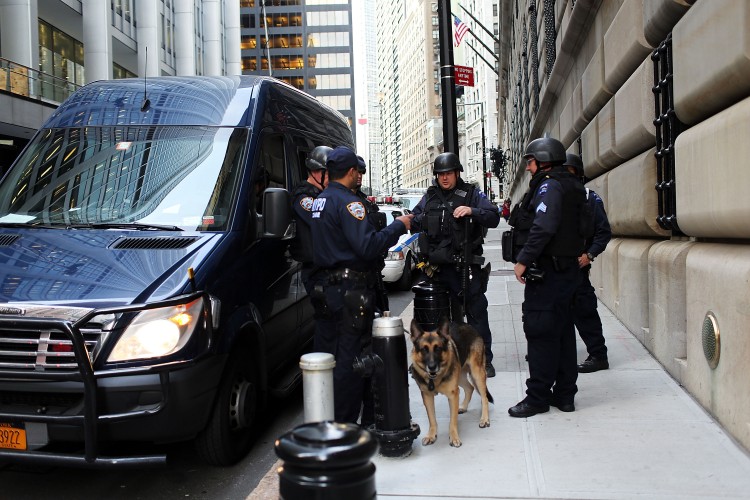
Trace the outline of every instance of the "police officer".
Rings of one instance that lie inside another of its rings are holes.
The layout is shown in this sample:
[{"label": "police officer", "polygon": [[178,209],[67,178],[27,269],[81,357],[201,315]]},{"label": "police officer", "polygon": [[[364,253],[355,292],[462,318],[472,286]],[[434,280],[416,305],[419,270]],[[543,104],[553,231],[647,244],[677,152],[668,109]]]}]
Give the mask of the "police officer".
[{"label": "police officer", "polygon": [[[587,201],[590,213],[593,214],[593,237],[586,240],[585,251],[578,258],[580,273],[580,282],[575,294],[573,305],[573,317],[575,326],[587,349],[588,355],[586,360],[578,365],[578,373],[584,373],[593,372],[609,368],[607,349],[604,338],[601,320],[597,310],[597,299],[594,288],[591,284],[589,277],[591,265],[595,258],[603,252],[611,238],[611,230],[602,200],[594,190],[586,189]],[[584,178],[584,171],[581,159],[578,155],[568,153],[565,167],[583,182]]]},{"label": "police officer", "polygon": [[311,228],[312,218],[312,206],[314,201],[327,185],[326,168],[327,154],[333,149],[326,146],[318,146],[310,152],[305,162],[308,172],[308,176],[306,180],[299,183],[295,188],[292,194],[292,202],[293,216],[296,223],[296,236],[290,245],[290,253],[295,260],[302,263],[302,282],[309,296],[313,291],[313,284],[310,277],[314,272],[312,232]]},{"label": "police officer", "polygon": [[[434,182],[412,212],[414,216],[413,224],[416,230],[423,232],[426,236],[429,248],[427,257],[430,265],[437,267],[436,280],[444,284],[449,289],[454,321],[465,314],[468,323],[476,329],[484,340],[487,377],[495,377],[495,370],[492,364],[493,354],[491,348],[492,339],[488,321],[488,302],[485,295],[488,275],[483,275],[481,267],[484,229],[497,227],[500,219],[499,208],[490,202],[482,191],[461,179],[460,174],[463,168],[456,153],[446,152],[437,156],[433,164]],[[464,291],[465,264],[469,266],[470,279],[468,289]],[[420,252],[425,251],[420,242]],[[467,253],[469,262],[465,262]],[[464,302],[467,308],[463,312]]]},{"label": "police officer", "polygon": [[373,270],[379,257],[410,228],[411,215],[401,216],[381,231],[377,231],[367,219],[363,203],[351,190],[356,187],[358,172],[358,159],[351,149],[340,146],[328,153],[327,170],[330,184],[313,203],[312,224],[313,244],[315,249],[314,264],[322,270],[324,296],[329,315],[320,334],[316,331],[314,350],[333,354],[336,361],[334,372],[334,421],[356,423],[363,403],[363,392],[366,381],[353,371],[353,359],[362,353],[362,347],[370,343],[377,278]]},{"label": "police officer", "polygon": [[[354,190],[355,194],[360,198],[366,211],[367,218],[373,225],[378,232],[387,226],[387,219],[385,213],[381,212],[377,204],[369,200],[366,194],[361,190],[363,177],[366,172],[366,164],[364,160],[361,156],[357,155],[358,165],[358,175],[357,184]],[[382,272],[385,266],[385,262],[386,250],[378,261],[375,271],[378,278],[378,284],[376,288],[376,311],[382,315],[389,310],[389,304],[387,292],[383,279]]]},{"label": "police officer", "polygon": [[518,281],[525,285],[522,309],[524,330],[528,345],[529,374],[525,399],[507,410],[512,417],[528,417],[548,411],[550,404],[565,412],[575,411],[574,400],[577,389],[576,343],[571,307],[580,276],[578,258],[584,250],[585,238],[581,235],[582,215],[585,202],[585,190],[577,178],[565,170],[566,152],[564,146],[556,139],[545,137],[532,141],[525,150],[526,169],[532,176],[527,194],[511,215],[511,223],[523,244],[515,259],[514,273]]}]

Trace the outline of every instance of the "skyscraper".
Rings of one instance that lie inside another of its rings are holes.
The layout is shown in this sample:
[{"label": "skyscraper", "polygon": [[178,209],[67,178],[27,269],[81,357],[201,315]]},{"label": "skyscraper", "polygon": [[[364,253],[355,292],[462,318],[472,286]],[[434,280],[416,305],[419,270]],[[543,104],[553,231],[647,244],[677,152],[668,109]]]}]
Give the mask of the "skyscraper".
[{"label": "skyscraper", "polygon": [[352,125],[355,118],[353,68],[353,39],[350,0],[240,0],[242,74],[272,76],[308,93],[342,113]]}]

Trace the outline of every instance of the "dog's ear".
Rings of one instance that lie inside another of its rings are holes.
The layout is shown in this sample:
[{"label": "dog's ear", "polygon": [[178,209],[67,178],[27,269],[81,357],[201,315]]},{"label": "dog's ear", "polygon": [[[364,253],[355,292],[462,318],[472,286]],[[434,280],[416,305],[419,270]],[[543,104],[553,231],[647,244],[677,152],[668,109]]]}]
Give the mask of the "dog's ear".
[{"label": "dog's ear", "polygon": [[410,332],[412,341],[415,341],[418,337],[422,335],[423,331],[423,330],[419,324],[415,319],[412,319],[410,327]]},{"label": "dog's ear", "polygon": [[439,334],[445,337],[449,337],[450,335],[450,320],[446,317],[441,318],[441,319],[439,324],[437,330]]}]

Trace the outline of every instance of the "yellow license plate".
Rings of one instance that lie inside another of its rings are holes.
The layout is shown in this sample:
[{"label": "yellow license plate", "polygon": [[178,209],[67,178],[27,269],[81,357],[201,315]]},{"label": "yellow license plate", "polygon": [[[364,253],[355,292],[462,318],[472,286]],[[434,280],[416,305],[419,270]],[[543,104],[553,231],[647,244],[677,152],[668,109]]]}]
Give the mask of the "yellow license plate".
[{"label": "yellow license plate", "polygon": [[26,433],[24,424],[12,423],[6,423],[0,422],[0,448],[5,449],[26,450],[27,448]]}]

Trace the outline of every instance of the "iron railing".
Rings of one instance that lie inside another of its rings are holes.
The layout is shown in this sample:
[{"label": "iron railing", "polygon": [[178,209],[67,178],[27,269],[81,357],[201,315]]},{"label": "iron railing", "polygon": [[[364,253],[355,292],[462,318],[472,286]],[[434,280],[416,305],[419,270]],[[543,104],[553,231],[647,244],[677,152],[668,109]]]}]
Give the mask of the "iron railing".
[{"label": "iron railing", "polygon": [[66,80],[19,64],[7,59],[0,58],[0,91],[4,91],[31,99],[57,104],[61,103],[81,86]]}]

